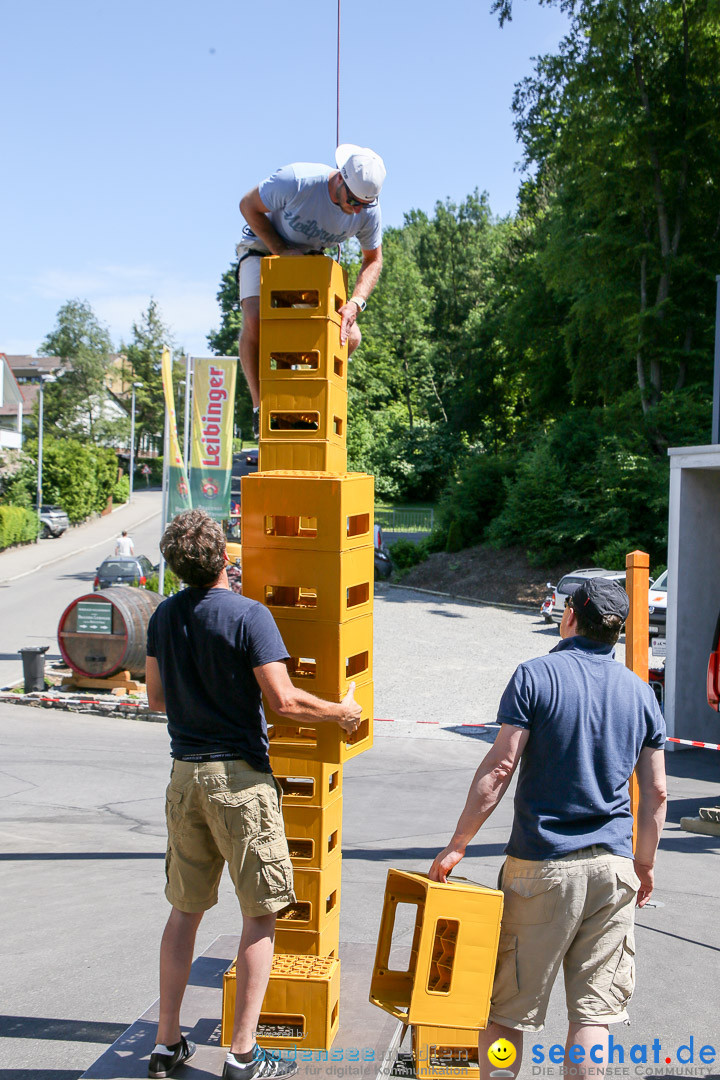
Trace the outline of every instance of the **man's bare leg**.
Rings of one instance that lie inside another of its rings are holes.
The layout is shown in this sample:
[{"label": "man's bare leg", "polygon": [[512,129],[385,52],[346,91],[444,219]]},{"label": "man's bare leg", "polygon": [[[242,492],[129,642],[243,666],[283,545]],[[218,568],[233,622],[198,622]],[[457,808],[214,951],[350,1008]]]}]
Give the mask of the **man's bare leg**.
[{"label": "man's bare leg", "polygon": [[259,296],[246,297],[242,302],[243,322],[239,345],[239,355],[241,364],[251,396],[253,409],[260,406],[259,366]]},{"label": "man's bare leg", "polygon": [[359,345],[362,339],[362,335],[356,323],[350,328],[348,336],[348,356],[352,355]]},{"label": "man's bare leg", "polygon": [[490,1080],[491,1073],[499,1067],[488,1061],[488,1049],[497,1039],[506,1039],[512,1044],[516,1052],[516,1057],[512,1064],[505,1067],[515,1078],[519,1074],[522,1062],[523,1052],[523,1032],[491,1022],[486,1029],[480,1031],[478,1042],[480,1080]]},{"label": "man's bare leg", "polygon": [[236,1055],[248,1054],[252,1049],[263,999],[267,988],[272,964],[276,915],[272,913],[264,916],[243,918],[243,928],[238,950],[236,968],[236,997],[231,1052]]},{"label": "man's bare leg", "polygon": [[[609,1038],[608,1025],[600,1025],[569,1023],[564,1064],[567,1069],[572,1069],[572,1076],[582,1080],[589,1077],[603,1077],[608,1054]],[[581,1062],[575,1062],[568,1054],[571,1046],[579,1046],[583,1052],[576,1055],[583,1058]]]},{"label": "man's bare leg", "polygon": [[179,1018],[182,1001],[189,977],[197,929],[204,913],[184,913],[173,907],[162,938],[160,956],[160,1001],[157,1043],[167,1046],[175,1045],[181,1038]]}]

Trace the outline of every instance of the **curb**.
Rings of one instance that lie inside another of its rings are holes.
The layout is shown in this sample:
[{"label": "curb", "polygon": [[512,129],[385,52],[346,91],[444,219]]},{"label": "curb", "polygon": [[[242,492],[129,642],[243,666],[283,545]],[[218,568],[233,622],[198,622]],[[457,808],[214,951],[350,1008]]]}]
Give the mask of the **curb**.
[{"label": "curb", "polygon": [[522,604],[511,604],[496,602],[434,590],[411,586],[392,583],[387,584],[383,583],[383,587],[416,592],[479,605],[515,611],[521,611],[534,614],[538,613],[536,607]]},{"label": "curb", "polygon": [[[0,578],[0,585],[8,584],[30,575],[48,567],[63,561],[66,559],[104,545],[108,543],[108,539],[106,538],[95,543],[86,545],[83,547],[77,548],[35,566],[31,569],[7,578]],[[133,523],[133,529],[142,524],[161,514],[161,510],[158,510]],[[119,510],[124,507],[118,507]]]},{"label": "curb", "polygon": [[144,702],[124,702],[118,699],[105,701],[73,695],[61,698],[50,697],[45,694],[29,695],[18,695],[0,692],[0,703],[11,703],[27,707],[56,709],[61,711],[108,716],[121,716],[144,722],[167,724],[166,715],[151,711]]}]

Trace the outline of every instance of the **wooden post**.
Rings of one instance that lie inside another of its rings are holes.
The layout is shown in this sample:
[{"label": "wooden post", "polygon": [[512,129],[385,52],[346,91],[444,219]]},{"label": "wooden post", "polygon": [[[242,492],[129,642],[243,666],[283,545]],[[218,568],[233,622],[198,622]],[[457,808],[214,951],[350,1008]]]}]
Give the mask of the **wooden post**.
[{"label": "wooden post", "polygon": [[[649,555],[641,551],[633,551],[626,556],[626,587],[629,597],[630,604],[625,633],[626,645],[626,666],[647,683],[648,680],[649,618],[648,593],[649,587]],[[634,772],[630,782],[630,795],[633,818],[633,851],[635,847],[638,800],[637,784]]]}]

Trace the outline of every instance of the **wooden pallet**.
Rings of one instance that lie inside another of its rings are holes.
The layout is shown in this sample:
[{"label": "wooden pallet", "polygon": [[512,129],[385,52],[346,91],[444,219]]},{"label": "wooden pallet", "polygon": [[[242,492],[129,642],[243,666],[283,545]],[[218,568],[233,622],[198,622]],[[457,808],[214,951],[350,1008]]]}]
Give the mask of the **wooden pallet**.
[{"label": "wooden pallet", "polygon": [[146,692],[146,687],[145,683],[132,678],[130,672],[126,670],[105,678],[95,678],[81,675],[74,673],[70,676],[64,677],[61,684],[64,687],[78,689],[86,689],[109,690],[114,696],[121,696],[129,692]]}]

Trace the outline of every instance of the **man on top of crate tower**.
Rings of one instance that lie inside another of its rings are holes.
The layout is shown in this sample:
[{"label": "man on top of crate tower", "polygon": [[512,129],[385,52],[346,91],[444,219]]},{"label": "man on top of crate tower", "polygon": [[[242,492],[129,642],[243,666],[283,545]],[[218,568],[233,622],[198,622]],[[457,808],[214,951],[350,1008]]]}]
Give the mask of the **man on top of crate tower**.
[{"label": "man on top of crate tower", "polygon": [[258,369],[260,272],[261,258],[269,254],[294,256],[321,252],[356,236],[362,250],[362,263],[352,296],[342,308],[341,343],[348,341],[349,355],[359,346],[361,335],[355,321],[378,281],[382,267],[382,236],[379,197],[386,174],[382,158],[371,150],[351,144],[343,144],[336,149],[337,170],[323,164],[293,163],[282,167],[241,198],[240,209],[247,222],[237,250],[239,256],[238,279],[243,321],[240,343],[240,359],[252,398],[254,435],[258,436],[260,395]]},{"label": "man on top of crate tower", "polygon": [[[628,596],[617,582],[593,577],[568,596],[560,627],[562,641],[547,655],[519,665],[505,690],[498,709],[499,734],[476,774],[453,837],[431,866],[429,878],[443,882],[465,854],[469,843],[501,799],[520,763],[513,824],[499,883],[505,899],[489,1026],[479,1034],[480,1078],[488,1076],[488,1052],[506,1041],[512,1044],[511,1074],[516,1077],[521,1065],[523,1032],[542,1031],[552,986],[563,965],[569,1025],[565,1064],[580,1080],[589,1075],[602,1075],[609,1048],[608,1024],[627,1020],[626,1006],[634,989],[634,908],[644,906],[653,891],[655,857],[665,817],[666,793],[664,757],[665,725],[655,695],[646,683],[614,658],[614,647],[629,611]],[[639,793],[635,851],[628,780],[635,769]]]},{"label": "man on top of crate tower", "polygon": [[354,682],[341,703],[322,700],[292,685],[285,662],[289,655],[272,616],[265,605],[234,593],[228,585],[224,531],[203,510],[189,510],[177,516],[165,530],[159,546],[170,567],[188,587],[161,602],[148,626],[146,679],[150,709],[167,713],[173,766],[166,796],[168,839],[166,862],[166,897],[173,907],[161,943],[159,1026],[147,1074],[152,1078],[165,1078],[194,1054],[195,1046],[180,1033],[180,1009],[190,970],[196,933],[204,912],[217,903],[220,879],[226,862],[241,906],[243,924],[237,958],[237,993],[232,1040],[223,1071],[224,1080],[283,1080],[298,1070],[295,1062],[276,1059],[259,1048],[253,1038],[271,971],[276,913],[294,901],[293,874],[278,796],[279,786],[272,774],[261,691],[274,711],[290,719],[335,722],[351,734],[360,722],[361,708],[354,700]]}]

